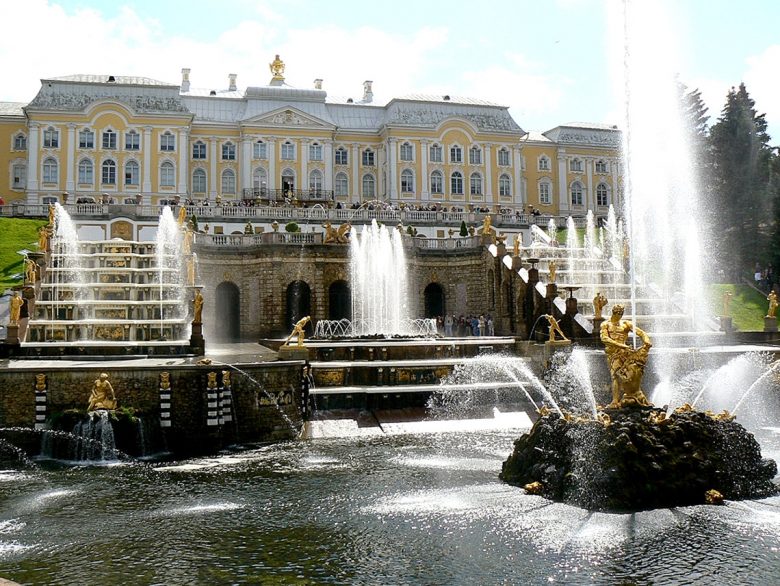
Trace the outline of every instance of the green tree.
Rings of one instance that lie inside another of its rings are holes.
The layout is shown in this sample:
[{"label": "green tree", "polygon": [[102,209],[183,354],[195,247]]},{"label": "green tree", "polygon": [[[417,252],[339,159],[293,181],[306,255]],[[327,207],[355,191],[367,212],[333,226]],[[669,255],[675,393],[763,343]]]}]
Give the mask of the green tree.
[{"label": "green tree", "polygon": [[769,195],[769,171],[772,157],[764,114],[758,114],[744,84],[729,91],[720,117],[710,132],[711,178],[713,220],[717,230],[720,256],[727,274],[743,274],[757,261],[766,262],[768,255],[769,238],[772,228],[771,199]]},{"label": "green tree", "polygon": [[468,236],[468,231],[467,226],[465,220],[461,222],[459,234],[462,238]]}]

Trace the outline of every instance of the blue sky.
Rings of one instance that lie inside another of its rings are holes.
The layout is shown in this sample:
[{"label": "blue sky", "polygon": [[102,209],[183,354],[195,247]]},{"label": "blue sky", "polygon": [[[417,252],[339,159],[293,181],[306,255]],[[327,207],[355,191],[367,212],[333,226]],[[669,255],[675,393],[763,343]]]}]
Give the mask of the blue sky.
[{"label": "blue sky", "polygon": [[[311,87],[315,77],[324,79],[324,87],[331,95],[361,98],[363,80],[372,79],[377,102],[412,93],[464,95],[506,104],[522,128],[541,131],[571,121],[620,123],[622,110],[610,73],[622,38],[619,0],[516,0],[494,6],[456,0],[378,2],[289,0],[274,2],[251,0],[213,1],[153,0],[3,0],[0,13],[5,22],[36,23],[14,28],[0,39],[1,100],[28,101],[36,94],[40,78],[82,73],[138,75],[179,83],[181,67],[190,67],[193,87],[226,88],[228,73],[237,73],[239,87],[269,83],[268,64],[278,52],[286,63],[287,82],[296,87]],[[760,111],[766,112],[774,144],[780,144],[780,35],[780,2],[772,0],[672,0],[659,2],[658,19],[646,24],[655,30],[661,58],[672,60],[684,83],[701,89],[710,108],[711,123],[717,118],[729,87],[744,80]]]}]

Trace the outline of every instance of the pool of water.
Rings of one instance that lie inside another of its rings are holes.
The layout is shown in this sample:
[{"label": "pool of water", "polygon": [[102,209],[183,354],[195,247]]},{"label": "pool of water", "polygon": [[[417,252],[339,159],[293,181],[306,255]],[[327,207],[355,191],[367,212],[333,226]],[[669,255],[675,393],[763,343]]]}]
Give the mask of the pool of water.
[{"label": "pool of water", "polygon": [[[179,462],[70,466],[41,462],[25,469],[0,471],[0,577],[31,584],[423,584],[777,584],[780,580],[780,498],[730,503],[722,507],[697,506],[629,514],[594,513],[542,499],[500,482],[497,476],[517,434],[492,430],[480,433],[394,436],[291,442]],[[777,458],[780,441],[769,433],[763,455]]]}]

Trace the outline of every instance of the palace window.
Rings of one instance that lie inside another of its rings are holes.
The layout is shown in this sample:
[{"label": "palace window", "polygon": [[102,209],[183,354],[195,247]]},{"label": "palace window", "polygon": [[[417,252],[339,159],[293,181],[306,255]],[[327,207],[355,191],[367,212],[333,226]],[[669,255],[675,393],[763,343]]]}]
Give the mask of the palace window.
[{"label": "palace window", "polygon": [[583,205],[583,190],[582,185],[576,181],[572,183],[570,192],[571,194],[571,204],[577,206]]},{"label": "palace window", "polygon": [[608,188],[606,184],[600,182],[596,189],[596,202],[597,206],[605,207],[608,206]]},{"label": "palace window", "polygon": [[551,171],[551,164],[550,159],[546,155],[542,155],[538,161],[538,170],[543,171]]},{"label": "palace window", "polygon": [[472,146],[469,150],[469,165],[482,165],[482,150],[476,146]]},{"label": "palace window", "polygon": [[125,180],[124,182],[126,186],[139,186],[139,166],[137,162],[130,160],[125,165]]},{"label": "palace window", "polygon": [[400,160],[409,162],[414,160],[414,148],[412,144],[408,142],[403,142],[400,147]]},{"label": "palace window", "polygon": [[252,177],[252,185],[254,189],[264,189],[267,185],[267,173],[265,169],[261,167],[258,167],[254,169]]},{"label": "palace window", "polygon": [[570,171],[573,172],[582,172],[583,170],[583,164],[581,159],[575,159],[577,158],[570,160]]},{"label": "palace window", "polygon": [[595,163],[595,172],[597,173],[604,174],[608,173],[608,167],[607,163],[603,160],[600,160]]},{"label": "palace window", "polygon": [[173,163],[166,161],[161,164],[160,169],[160,187],[175,187],[175,169]]},{"label": "palace window", "polygon": [[42,177],[43,183],[58,183],[58,164],[55,158],[48,158],[43,161],[42,172],[43,170]]},{"label": "palace window", "polygon": [[312,161],[323,161],[323,149],[321,144],[314,142],[309,145],[309,159]]},{"label": "palace window", "polygon": [[221,190],[223,194],[236,194],[236,177],[234,171],[230,169],[223,170],[221,181]]},{"label": "palace window", "polygon": [[451,178],[451,194],[461,195],[464,193],[463,180],[463,175],[457,171],[452,173]]},{"label": "palace window", "polygon": [[160,149],[161,151],[170,152],[175,151],[175,136],[169,131],[165,131],[161,136]]},{"label": "palace window", "polygon": [[107,160],[102,163],[101,172],[101,183],[105,185],[116,185],[116,163],[112,160]]},{"label": "palace window", "polygon": [[78,172],[78,184],[87,184],[91,185],[94,181],[94,167],[92,162],[88,159],[83,159],[79,161]]},{"label": "palace window", "polygon": [[13,150],[22,151],[27,150],[27,138],[24,134],[20,133],[14,136],[13,143]]},{"label": "palace window", "polygon": [[334,187],[336,196],[348,196],[348,178],[346,174],[342,172],[343,173],[338,173],[335,177]]},{"label": "palace window", "polygon": [[346,149],[342,147],[338,147],[335,151],[335,165],[348,165],[348,154]]},{"label": "palace window", "polygon": [[401,174],[401,192],[407,194],[415,192],[415,188],[414,175],[412,171],[408,169],[404,169]]},{"label": "palace window", "polygon": [[321,192],[323,188],[323,175],[320,170],[314,169],[309,175],[309,187],[310,191],[317,193]]},{"label": "palace window", "polygon": [[369,174],[365,174],[362,178],[362,190],[364,199],[375,199],[375,179],[373,175]]},{"label": "palace window", "polygon": [[102,149],[113,150],[117,148],[117,133],[110,129],[102,132]]},{"label": "palace window", "polygon": [[221,146],[222,154],[222,160],[232,161],[236,160],[236,146],[231,142],[226,142]]},{"label": "palace window", "polygon": [[539,198],[540,204],[548,205],[552,203],[552,187],[550,182],[545,181],[538,183],[539,193]]},{"label": "palace window", "polygon": [[138,132],[134,130],[129,131],[125,132],[125,150],[136,151],[140,150],[140,136]]},{"label": "palace window", "polygon": [[281,146],[281,160],[295,160],[295,145],[289,141],[285,141]]},{"label": "palace window", "polygon": [[195,193],[202,194],[206,193],[206,187],[207,179],[205,170],[201,169],[195,169],[192,176],[192,192]]},{"label": "palace window", "polygon": [[430,182],[430,190],[432,194],[443,194],[443,172],[436,170],[431,173]]},{"label": "palace window", "polygon": [[52,127],[46,128],[43,133],[43,148],[59,148],[59,132]]},{"label": "palace window", "polygon": [[463,151],[461,147],[457,145],[453,145],[455,146],[450,147],[450,163],[463,163]]},{"label": "palace window", "polygon": [[207,156],[206,144],[201,141],[196,141],[193,146],[192,158],[196,160],[205,160]]},{"label": "palace window", "polygon": [[503,147],[498,150],[498,166],[510,166],[510,154],[508,148]]},{"label": "palace window", "polygon": [[482,186],[482,176],[478,173],[472,173],[470,177],[470,194],[473,196],[478,196],[482,195],[483,191]]},{"label": "palace window", "polygon": [[429,154],[430,162],[437,163],[441,163],[443,160],[442,147],[438,144],[432,144],[429,149]]},{"label": "palace window", "polygon": [[375,154],[373,150],[369,149],[362,150],[362,162],[363,166],[375,166]]},{"label": "palace window", "polygon": [[12,166],[12,189],[22,189],[26,188],[27,168],[26,163],[17,163]]},{"label": "palace window", "polygon": [[267,144],[261,140],[259,140],[253,144],[253,155],[255,159],[267,159]]},{"label": "palace window", "polygon": [[502,174],[499,178],[499,195],[504,197],[512,195],[511,190],[511,178],[506,174]]},{"label": "palace window", "polygon": [[79,148],[84,149],[94,149],[94,139],[95,137],[94,132],[88,129],[84,129],[79,132]]}]

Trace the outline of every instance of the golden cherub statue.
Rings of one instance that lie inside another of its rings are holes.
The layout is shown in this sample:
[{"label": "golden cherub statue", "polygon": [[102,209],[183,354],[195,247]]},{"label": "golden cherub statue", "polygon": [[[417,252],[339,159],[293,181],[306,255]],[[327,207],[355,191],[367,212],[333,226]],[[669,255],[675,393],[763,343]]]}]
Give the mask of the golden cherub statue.
[{"label": "golden cherub statue", "polygon": [[213,371],[207,373],[207,389],[218,389],[217,380],[217,372]]},{"label": "golden cherub statue", "polygon": [[[617,408],[625,406],[651,406],[640,386],[649,351],[652,346],[649,336],[642,330],[627,320],[622,320],[624,309],[623,305],[617,304],[613,306],[611,318],[601,325],[600,337],[605,346],[605,350],[612,380],[612,401],[608,407]],[[632,331],[643,340],[643,345],[638,349],[634,349],[626,344],[629,335]]]},{"label": "golden cherub statue", "polygon": [[284,80],[284,76],[285,64],[277,53],[273,62],[269,64],[269,67],[273,77],[272,80]]},{"label": "golden cherub statue", "polygon": [[35,391],[43,391],[47,390],[47,375],[43,373],[40,373],[35,375],[36,380],[35,385]]},{"label": "golden cherub statue", "polygon": [[107,373],[101,373],[95,381],[89,400],[88,412],[94,411],[100,409],[104,409],[111,410],[116,409],[117,402],[113,388],[108,379]]},{"label": "golden cherub statue", "polygon": [[293,327],[292,331],[283,344],[285,346],[289,346],[290,342],[293,337],[297,336],[297,346],[302,348],[304,344],[305,330],[305,326],[310,322],[310,316],[306,316],[296,322]]},{"label": "golden cherub statue", "polygon": [[170,390],[171,388],[170,378],[170,374],[167,370],[160,373],[160,377],[159,390]]},{"label": "golden cherub statue", "polygon": [[549,326],[549,337],[548,341],[553,342],[557,341],[556,335],[559,335],[562,341],[568,341],[568,339],[560,328],[559,323],[552,315],[546,314],[543,316],[547,319]]},{"label": "golden cherub statue", "polygon": [[193,301],[193,324],[202,324],[202,311],[204,300],[202,295],[200,289],[197,289]]},{"label": "golden cherub statue", "polygon": [[603,319],[603,308],[607,305],[608,299],[601,292],[597,292],[597,293],[593,300],[594,312],[594,319],[598,320]]},{"label": "golden cherub statue", "polygon": [[778,305],[778,297],[775,291],[773,290],[768,294],[767,299],[769,302],[768,311],[766,317],[769,318],[775,318]]}]

